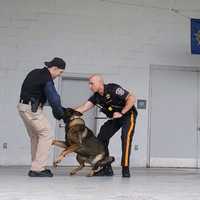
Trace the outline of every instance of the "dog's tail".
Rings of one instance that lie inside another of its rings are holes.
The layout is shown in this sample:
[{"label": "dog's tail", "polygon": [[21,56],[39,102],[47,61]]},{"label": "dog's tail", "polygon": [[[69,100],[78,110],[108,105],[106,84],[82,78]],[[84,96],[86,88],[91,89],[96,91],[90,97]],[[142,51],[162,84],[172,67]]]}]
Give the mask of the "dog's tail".
[{"label": "dog's tail", "polygon": [[101,160],[100,160],[94,165],[93,170],[97,170],[98,168],[98,171],[104,167],[105,165],[110,164],[115,161],[115,158],[112,156],[108,156],[106,157]]},{"label": "dog's tail", "polygon": [[104,166],[108,164],[110,164],[115,161],[115,158],[112,156],[108,156],[106,157],[100,162],[100,166]]}]

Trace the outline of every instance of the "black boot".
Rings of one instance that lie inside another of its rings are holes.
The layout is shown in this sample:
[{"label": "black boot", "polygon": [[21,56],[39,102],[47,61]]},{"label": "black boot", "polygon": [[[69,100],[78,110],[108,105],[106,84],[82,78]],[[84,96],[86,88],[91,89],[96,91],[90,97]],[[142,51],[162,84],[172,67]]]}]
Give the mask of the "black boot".
[{"label": "black boot", "polygon": [[53,176],[52,172],[48,169],[44,169],[46,170],[38,171],[34,171],[30,170],[28,173],[28,176],[33,177],[53,177]]},{"label": "black boot", "polygon": [[130,176],[130,174],[129,167],[124,167],[123,165],[122,170],[122,177],[124,177],[129,178]]},{"label": "black boot", "polygon": [[114,172],[113,174],[113,170],[111,164],[109,164],[105,166],[105,170],[106,176],[113,176]]},{"label": "black boot", "polygon": [[107,165],[106,165],[99,171],[94,174],[94,176],[113,176],[113,172],[112,168],[110,164],[109,164]]}]

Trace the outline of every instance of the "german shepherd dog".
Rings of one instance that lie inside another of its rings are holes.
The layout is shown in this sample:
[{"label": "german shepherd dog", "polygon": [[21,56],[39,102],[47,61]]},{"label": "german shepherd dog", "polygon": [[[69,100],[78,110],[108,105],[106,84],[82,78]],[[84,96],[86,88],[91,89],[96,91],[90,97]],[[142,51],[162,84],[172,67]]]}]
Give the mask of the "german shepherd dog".
[{"label": "german shepherd dog", "polygon": [[111,163],[114,161],[114,157],[109,156],[105,156],[105,149],[103,145],[98,140],[93,133],[89,128],[85,126],[85,122],[84,121],[81,117],[82,115],[83,114],[70,108],[66,108],[64,113],[67,120],[65,127],[65,141],[55,140],[53,140],[52,144],[62,148],[64,148],[64,149],[61,153],[58,158],[54,163],[54,167],[57,167],[57,164],[61,162],[67,154],[74,152],[77,153],[76,159],[80,165],[76,168],[71,171],[69,175],[73,175],[75,174],[84,167],[86,162],[92,166],[92,169],[88,175],[88,176],[92,176],[97,172],[104,166],[107,164]]}]

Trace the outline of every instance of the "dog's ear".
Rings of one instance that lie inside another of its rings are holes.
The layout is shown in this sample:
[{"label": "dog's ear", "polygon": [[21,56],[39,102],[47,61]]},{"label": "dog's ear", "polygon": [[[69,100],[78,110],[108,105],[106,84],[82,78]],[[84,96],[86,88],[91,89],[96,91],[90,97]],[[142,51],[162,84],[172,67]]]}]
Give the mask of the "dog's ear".
[{"label": "dog's ear", "polygon": [[74,115],[78,116],[82,116],[83,114],[81,112],[74,110]]},{"label": "dog's ear", "polygon": [[63,106],[64,116],[66,119],[70,119],[70,118],[73,114],[72,109],[70,108],[64,108]]},{"label": "dog's ear", "polygon": [[64,108],[65,117],[66,116],[71,117],[73,115],[80,116],[84,115],[82,113],[75,110],[71,108]]},{"label": "dog's ear", "polygon": [[64,108],[64,112],[69,115],[72,115],[74,110],[73,109],[68,107],[69,108]]}]

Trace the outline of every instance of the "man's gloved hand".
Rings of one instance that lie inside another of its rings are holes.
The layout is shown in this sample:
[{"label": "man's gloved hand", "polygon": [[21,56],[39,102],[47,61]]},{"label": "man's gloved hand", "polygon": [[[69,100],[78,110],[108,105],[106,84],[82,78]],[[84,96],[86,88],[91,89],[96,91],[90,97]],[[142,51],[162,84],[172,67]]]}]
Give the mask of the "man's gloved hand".
[{"label": "man's gloved hand", "polygon": [[58,120],[62,119],[62,114],[56,110],[54,109],[52,109],[52,113],[55,119],[56,118]]},{"label": "man's gloved hand", "polygon": [[65,124],[68,124],[69,123],[69,119],[66,114],[66,108],[64,107],[62,107],[63,111],[63,114],[62,119]]},{"label": "man's gloved hand", "polygon": [[69,121],[68,120],[64,115],[62,119],[65,124],[68,124]]},{"label": "man's gloved hand", "polygon": [[53,116],[58,120],[61,120],[61,118],[64,122],[66,124],[68,120],[67,119],[66,112],[66,108],[62,107],[62,110],[60,110],[52,109]]}]

